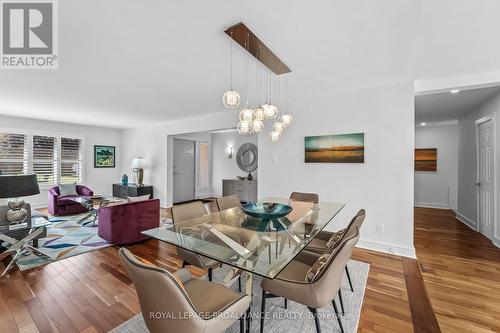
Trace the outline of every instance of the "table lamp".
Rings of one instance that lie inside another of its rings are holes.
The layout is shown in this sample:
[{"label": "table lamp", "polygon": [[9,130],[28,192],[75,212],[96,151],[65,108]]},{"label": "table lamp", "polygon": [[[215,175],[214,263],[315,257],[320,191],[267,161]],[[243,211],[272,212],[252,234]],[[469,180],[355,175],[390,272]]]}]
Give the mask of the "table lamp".
[{"label": "table lamp", "polygon": [[145,184],[143,184],[144,173],[143,169],[149,167],[149,160],[138,157],[138,158],[133,159],[131,167],[136,174],[137,180],[137,186],[141,187]]},{"label": "table lamp", "polygon": [[7,211],[7,220],[12,224],[16,224],[24,222],[28,216],[28,212],[24,207],[26,201],[17,198],[39,194],[40,192],[36,174],[31,175],[9,176],[0,176],[0,198],[8,198],[8,207],[11,209]]}]

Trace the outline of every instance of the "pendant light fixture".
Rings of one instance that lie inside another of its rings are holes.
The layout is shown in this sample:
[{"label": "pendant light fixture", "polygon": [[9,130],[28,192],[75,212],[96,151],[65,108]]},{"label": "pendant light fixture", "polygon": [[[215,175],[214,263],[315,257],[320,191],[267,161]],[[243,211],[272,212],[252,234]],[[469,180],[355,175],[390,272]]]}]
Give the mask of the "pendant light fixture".
[{"label": "pendant light fixture", "polygon": [[254,118],[254,110],[249,107],[249,99],[248,76],[248,54],[249,34],[247,34],[247,40],[245,44],[245,48],[247,51],[245,54],[245,84],[246,100],[246,104],[244,108],[240,111],[239,116],[238,132],[241,134],[248,134],[252,133],[252,125]]},{"label": "pendant light fixture", "polygon": [[293,116],[289,114],[288,113],[287,105],[288,97],[288,86],[287,82],[288,74],[286,74],[285,79],[285,104],[284,113],[281,117],[281,121],[285,127],[289,125],[293,120]]},{"label": "pendant light fixture", "polygon": [[257,101],[257,106],[254,110],[254,113],[255,121],[260,121],[262,124],[262,130],[264,127],[263,121],[266,119],[265,116],[264,110],[260,104],[261,96],[260,74],[260,51],[261,47],[259,44],[259,50],[257,54],[256,69],[256,85],[257,91],[256,95]]},{"label": "pendant light fixture", "polygon": [[272,81],[271,83],[272,78],[271,74],[269,71],[268,90],[268,99],[266,103],[262,106],[264,110],[265,118],[268,120],[276,119],[278,111],[277,107],[271,103],[272,91]]},{"label": "pendant light fixture", "polygon": [[230,51],[230,89],[224,93],[223,98],[223,103],[225,107],[229,109],[233,109],[237,108],[240,104],[240,96],[238,92],[234,90],[233,89],[233,60],[232,43],[233,45],[232,36],[233,32],[231,30]]}]

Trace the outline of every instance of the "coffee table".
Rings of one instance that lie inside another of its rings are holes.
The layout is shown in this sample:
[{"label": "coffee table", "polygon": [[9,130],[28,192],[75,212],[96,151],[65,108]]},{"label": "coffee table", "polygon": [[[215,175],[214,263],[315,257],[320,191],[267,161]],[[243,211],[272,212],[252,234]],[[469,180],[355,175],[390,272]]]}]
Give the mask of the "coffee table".
[{"label": "coffee table", "polygon": [[[33,217],[27,222],[16,225],[4,225],[0,226],[0,240],[9,244],[10,245],[7,250],[0,254],[0,257],[4,258],[8,255],[13,254],[13,257],[1,275],[3,277],[14,265],[22,254],[28,249],[36,253],[50,257],[50,256],[43,251],[31,245],[30,241],[39,236],[47,226],[52,224],[43,217]],[[19,230],[28,230],[28,234],[21,240],[17,240],[7,235],[10,232]]]},{"label": "coffee table", "polygon": [[[111,196],[106,196],[97,198],[95,197],[81,196],[70,199],[73,201],[78,203],[87,209],[88,209],[89,213],[78,221],[77,223],[81,224],[85,226],[89,224],[93,227],[95,226],[95,223],[98,218],[100,208],[104,207],[112,203],[125,201],[124,199]],[[98,203],[97,208],[95,204],[96,200]]]}]

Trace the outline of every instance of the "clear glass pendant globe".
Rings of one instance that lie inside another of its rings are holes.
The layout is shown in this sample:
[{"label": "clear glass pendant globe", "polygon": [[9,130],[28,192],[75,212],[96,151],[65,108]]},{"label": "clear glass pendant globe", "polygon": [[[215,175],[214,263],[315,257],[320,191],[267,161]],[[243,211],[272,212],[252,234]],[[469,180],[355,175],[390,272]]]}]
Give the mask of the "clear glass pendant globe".
[{"label": "clear glass pendant globe", "polygon": [[275,105],[269,104],[264,104],[263,106],[264,112],[266,119],[274,119],[277,117],[278,111],[277,107]]},{"label": "clear glass pendant globe", "polygon": [[260,106],[254,109],[254,116],[255,120],[263,121],[266,120],[264,109]]},{"label": "clear glass pendant globe", "polygon": [[247,107],[240,111],[239,116],[239,120],[242,121],[246,121],[250,122],[253,121],[254,117],[254,110],[250,109]]},{"label": "clear glass pendant globe", "polygon": [[281,122],[278,121],[273,124],[272,131],[277,133],[281,135],[282,131],[283,132],[285,125]]},{"label": "clear glass pendant globe", "polygon": [[278,141],[280,137],[280,133],[273,131],[270,134],[271,140],[274,142]]},{"label": "clear glass pendant globe", "polygon": [[252,123],[252,130],[254,133],[258,133],[262,131],[264,129],[264,125],[263,121],[259,120],[254,120]]},{"label": "clear glass pendant globe", "polygon": [[239,134],[249,134],[251,131],[251,122],[247,121],[241,121],[238,123],[237,130]]},{"label": "clear glass pendant globe", "polygon": [[293,118],[290,114],[285,114],[281,116],[281,122],[286,126],[287,126],[292,122]]},{"label": "clear glass pendant globe", "polygon": [[226,108],[231,109],[237,108],[240,104],[240,96],[238,92],[234,90],[229,90],[224,93],[223,98],[223,103]]}]

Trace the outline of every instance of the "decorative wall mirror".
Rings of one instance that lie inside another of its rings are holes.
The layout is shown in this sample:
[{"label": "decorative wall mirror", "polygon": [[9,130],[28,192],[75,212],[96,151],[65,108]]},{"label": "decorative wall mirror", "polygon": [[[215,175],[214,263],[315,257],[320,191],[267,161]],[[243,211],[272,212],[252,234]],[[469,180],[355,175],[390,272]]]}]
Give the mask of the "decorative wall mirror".
[{"label": "decorative wall mirror", "polygon": [[257,169],[258,163],[258,149],[256,145],[252,143],[246,143],[239,147],[236,157],[236,160],[239,167],[242,171],[250,173],[247,177],[248,181],[253,179],[251,173]]}]

